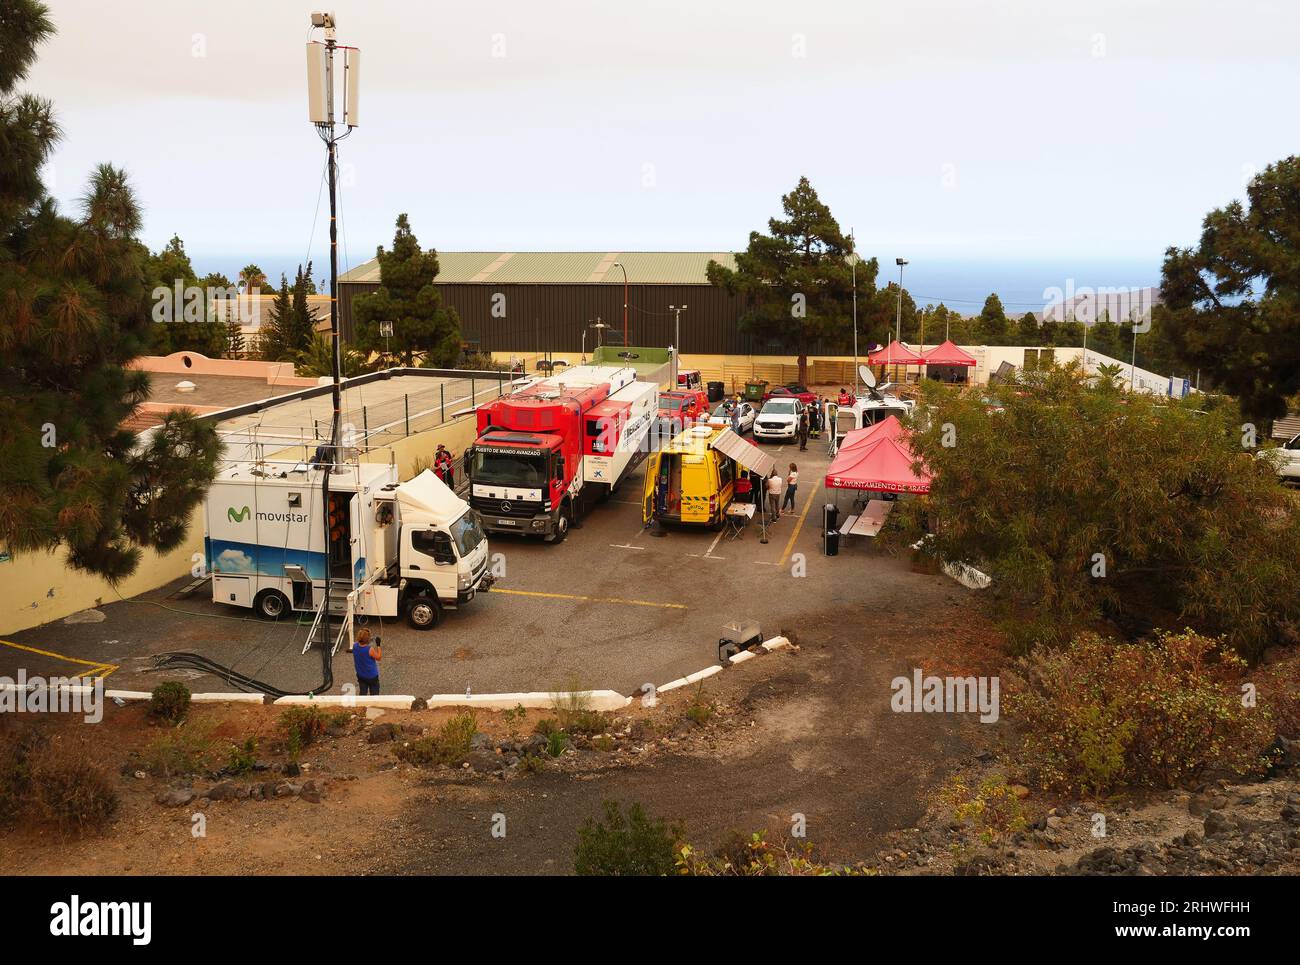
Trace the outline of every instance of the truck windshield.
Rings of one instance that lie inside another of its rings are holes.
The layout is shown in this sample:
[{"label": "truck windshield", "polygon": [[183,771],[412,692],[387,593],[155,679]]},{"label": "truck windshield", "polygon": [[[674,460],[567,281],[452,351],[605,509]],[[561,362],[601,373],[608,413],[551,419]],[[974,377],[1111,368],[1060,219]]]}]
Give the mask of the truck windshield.
[{"label": "truck windshield", "polygon": [[457,546],[460,558],[464,558],[482,543],[485,537],[478,520],[478,514],[471,509],[465,513],[451,524],[449,528],[451,535]]},{"label": "truck windshield", "polygon": [[512,451],[504,450],[486,451],[481,447],[475,447],[472,474],[473,480],[478,483],[507,485],[524,488],[540,488],[546,486],[547,478],[544,453],[526,450]]}]

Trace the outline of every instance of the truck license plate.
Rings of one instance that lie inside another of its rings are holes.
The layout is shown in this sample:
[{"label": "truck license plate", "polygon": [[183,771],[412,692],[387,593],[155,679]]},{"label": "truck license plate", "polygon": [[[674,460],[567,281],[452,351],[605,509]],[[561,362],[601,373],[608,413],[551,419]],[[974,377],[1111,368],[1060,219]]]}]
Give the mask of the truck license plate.
[{"label": "truck license plate", "polygon": [[497,522],[498,525],[507,526],[516,526],[518,525],[517,521],[510,519],[498,519]]}]

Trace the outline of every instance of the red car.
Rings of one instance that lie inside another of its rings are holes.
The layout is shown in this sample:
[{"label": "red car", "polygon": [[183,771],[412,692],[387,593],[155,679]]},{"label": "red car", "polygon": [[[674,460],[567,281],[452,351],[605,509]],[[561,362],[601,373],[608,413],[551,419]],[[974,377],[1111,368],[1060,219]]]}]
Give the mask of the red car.
[{"label": "red car", "polygon": [[764,396],[764,400],[787,398],[797,398],[806,405],[811,405],[817,403],[817,395],[806,388],[808,387],[795,383],[791,383],[786,385],[769,390]]}]

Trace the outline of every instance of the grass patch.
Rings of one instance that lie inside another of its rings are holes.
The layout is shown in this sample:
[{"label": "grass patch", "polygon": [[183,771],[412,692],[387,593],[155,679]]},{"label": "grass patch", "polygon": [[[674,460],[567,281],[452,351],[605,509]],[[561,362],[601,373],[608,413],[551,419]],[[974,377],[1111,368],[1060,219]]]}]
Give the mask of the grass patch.
[{"label": "grass patch", "polygon": [[195,774],[208,770],[213,750],[213,743],[208,734],[208,728],[194,725],[187,728],[180,728],[161,735],[147,745],[141,756],[144,769],[156,777],[164,779]]},{"label": "grass patch", "polygon": [[28,728],[4,733],[0,741],[0,818],[6,823],[39,824],[49,826],[62,835],[70,837],[82,836],[103,831],[116,813],[119,805],[118,794],[108,771],[92,758],[83,745],[57,738],[48,740]]},{"label": "grass patch", "polygon": [[466,711],[458,714],[445,722],[437,733],[422,737],[395,748],[394,753],[399,760],[418,766],[455,765],[463,761],[470,752],[472,739],[477,730],[477,719],[473,712]]}]

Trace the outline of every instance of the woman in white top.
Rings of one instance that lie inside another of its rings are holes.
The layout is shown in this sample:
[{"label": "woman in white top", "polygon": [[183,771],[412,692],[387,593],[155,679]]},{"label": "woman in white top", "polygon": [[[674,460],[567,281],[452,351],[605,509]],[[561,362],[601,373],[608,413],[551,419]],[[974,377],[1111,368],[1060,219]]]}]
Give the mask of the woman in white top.
[{"label": "woman in white top", "polygon": [[786,485],[783,503],[781,508],[783,512],[787,505],[793,511],[798,482],[798,474],[797,465],[793,462],[789,464],[789,471],[786,477]]}]

